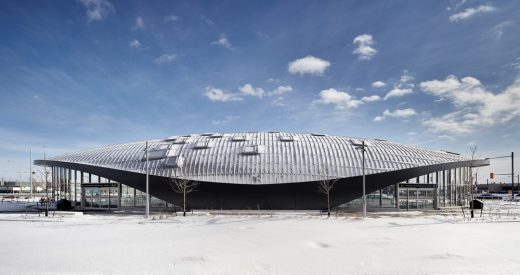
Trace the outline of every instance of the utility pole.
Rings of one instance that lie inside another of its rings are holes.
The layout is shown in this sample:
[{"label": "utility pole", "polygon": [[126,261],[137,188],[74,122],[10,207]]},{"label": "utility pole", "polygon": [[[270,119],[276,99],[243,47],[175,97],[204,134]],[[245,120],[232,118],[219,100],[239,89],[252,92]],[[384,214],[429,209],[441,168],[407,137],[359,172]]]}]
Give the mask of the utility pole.
[{"label": "utility pole", "polygon": [[30,154],[30,169],[29,173],[30,181],[30,196],[32,200],[33,196],[33,184],[32,167],[32,150],[31,147],[29,152]]},{"label": "utility pole", "polygon": [[511,201],[515,200],[514,199],[514,167],[514,152],[511,152],[511,190]]},{"label": "utility pole", "polygon": [[146,219],[149,219],[150,202],[149,199],[149,160],[148,145],[148,141],[146,141],[145,146],[146,165]]},{"label": "utility pole", "polygon": [[367,206],[366,193],[365,174],[365,142],[363,139],[362,144],[362,170],[363,176],[362,174],[363,186],[363,217],[366,218],[367,214]]},{"label": "utility pole", "polygon": [[364,140],[362,140],[361,144],[357,143],[353,143],[354,147],[358,150],[362,150],[362,182],[363,202],[363,217],[366,218],[367,214],[367,209],[366,190],[365,171],[365,153],[367,145],[366,144]]}]

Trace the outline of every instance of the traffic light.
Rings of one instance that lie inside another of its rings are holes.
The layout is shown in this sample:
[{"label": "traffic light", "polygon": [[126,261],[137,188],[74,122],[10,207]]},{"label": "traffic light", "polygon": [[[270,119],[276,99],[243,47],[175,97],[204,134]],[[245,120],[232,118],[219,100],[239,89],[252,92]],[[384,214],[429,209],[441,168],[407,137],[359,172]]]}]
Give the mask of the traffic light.
[{"label": "traffic light", "polygon": [[491,172],[490,175],[490,179],[494,179],[495,173]]}]

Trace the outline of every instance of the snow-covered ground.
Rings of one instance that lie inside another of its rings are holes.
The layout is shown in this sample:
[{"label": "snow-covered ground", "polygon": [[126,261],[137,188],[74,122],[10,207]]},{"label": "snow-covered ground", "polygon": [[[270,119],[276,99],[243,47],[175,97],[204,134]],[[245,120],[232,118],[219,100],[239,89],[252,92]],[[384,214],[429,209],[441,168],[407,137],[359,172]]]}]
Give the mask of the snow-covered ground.
[{"label": "snow-covered ground", "polygon": [[0,214],[0,233],[2,237],[0,255],[0,274],[53,274],[57,273],[106,274],[472,274],[518,274],[520,270],[518,255],[520,247],[520,220],[515,217],[506,221],[477,219],[473,221],[442,214],[426,214],[418,212],[373,214],[364,220],[357,216],[333,217],[329,219],[320,216],[286,212],[272,215],[218,215],[203,213],[187,216],[155,215],[154,219],[146,220],[140,215],[57,215],[53,217],[40,217],[36,214]]}]

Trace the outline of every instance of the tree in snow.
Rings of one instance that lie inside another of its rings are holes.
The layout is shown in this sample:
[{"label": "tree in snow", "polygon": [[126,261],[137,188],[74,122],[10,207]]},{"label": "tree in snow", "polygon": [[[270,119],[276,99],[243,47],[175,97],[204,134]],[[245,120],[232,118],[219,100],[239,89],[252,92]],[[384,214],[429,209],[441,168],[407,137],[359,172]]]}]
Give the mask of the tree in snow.
[{"label": "tree in snow", "polygon": [[325,168],[321,169],[323,173],[320,173],[324,178],[318,182],[318,191],[326,196],[327,204],[327,217],[330,217],[330,198],[331,192],[337,180],[329,175],[329,172],[327,168]]},{"label": "tree in snow", "polygon": [[177,193],[182,194],[183,198],[183,216],[186,216],[186,199],[187,195],[195,190],[199,183],[197,181],[193,181],[186,177],[185,177],[181,167],[180,169],[179,167],[179,172],[177,176],[173,177],[171,177],[169,183],[172,190]]}]

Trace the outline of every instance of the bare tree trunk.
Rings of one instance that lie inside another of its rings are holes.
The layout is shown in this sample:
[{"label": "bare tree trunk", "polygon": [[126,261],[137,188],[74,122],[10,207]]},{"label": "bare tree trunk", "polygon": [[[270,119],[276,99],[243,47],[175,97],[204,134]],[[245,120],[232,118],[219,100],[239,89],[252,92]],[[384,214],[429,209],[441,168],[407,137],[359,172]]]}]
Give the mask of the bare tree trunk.
[{"label": "bare tree trunk", "polygon": [[327,202],[328,210],[327,217],[330,218],[330,193],[327,193]]},{"label": "bare tree trunk", "polygon": [[182,171],[179,171],[178,176],[174,178],[174,177],[171,178],[169,183],[172,190],[178,194],[182,194],[183,198],[183,203],[182,208],[183,212],[183,216],[186,216],[186,207],[187,203],[186,198],[189,193],[193,192],[198,185],[199,183],[195,181],[193,181],[187,178],[183,175]]},{"label": "bare tree trunk", "polygon": [[183,215],[185,218],[186,214],[186,191],[184,191],[183,194]]}]

